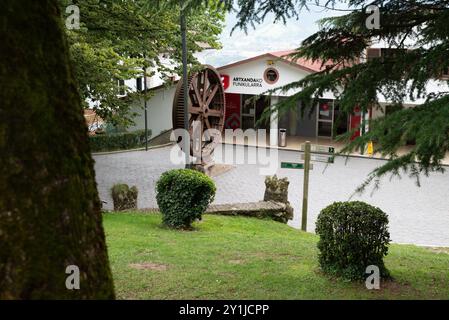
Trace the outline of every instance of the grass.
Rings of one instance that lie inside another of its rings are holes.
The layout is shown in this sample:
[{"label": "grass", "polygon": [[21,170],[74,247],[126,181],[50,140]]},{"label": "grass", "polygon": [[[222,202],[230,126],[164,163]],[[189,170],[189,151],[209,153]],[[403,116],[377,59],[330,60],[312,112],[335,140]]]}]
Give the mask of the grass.
[{"label": "grass", "polygon": [[195,231],[174,231],[161,226],[161,214],[123,213],[105,213],[104,224],[117,297],[121,299],[449,299],[449,250],[434,250],[408,245],[391,245],[389,254],[385,260],[387,268],[391,271],[394,281],[381,282],[381,290],[367,290],[362,282],[353,283],[330,277],[320,271],[317,261],[317,236],[297,230],[280,223],[252,218],[205,215],[202,221],[195,224]]}]

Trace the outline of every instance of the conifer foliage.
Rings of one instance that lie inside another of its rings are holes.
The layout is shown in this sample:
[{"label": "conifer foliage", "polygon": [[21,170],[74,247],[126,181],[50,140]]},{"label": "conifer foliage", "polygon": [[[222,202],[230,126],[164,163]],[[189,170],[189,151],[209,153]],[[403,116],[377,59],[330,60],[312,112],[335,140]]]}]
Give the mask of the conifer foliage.
[{"label": "conifer foliage", "polygon": [[[298,0],[239,0],[233,7],[238,10],[236,27],[250,31],[246,27],[262,22],[269,15],[282,22],[291,17],[298,17],[299,12],[313,6],[325,7],[331,9],[346,7],[347,13],[322,20],[320,30],[303,41],[292,57],[327,62],[324,70],[287,85],[282,89],[302,88],[300,92],[278,104],[279,113],[284,112],[299,100],[310,106],[312,101],[328,89],[334,92],[342,108],[350,114],[356,105],[364,112],[368,112],[369,108],[379,108],[378,97],[383,94],[398,110],[371,122],[369,132],[353,141],[349,141],[350,134],[346,135],[347,144],[343,151],[347,153],[358,150],[369,141],[374,141],[375,151],[391,159],[387,163],[374,170],[358,191],[362,191],[371,181],[377,187],[382,176],[390,173],[394,175],[404,173],[414,177],[419,185],[419,177],[433,171],[443,171],[442,160],[449,149],[449,94],[443,88],[438,92],[427,92],[428,83],[437,80],[448,81],[442,76],[448,72],[449,64],[449,0],[376,0],[372,1],[354,0],[345,1],[339,0],[314,1]],[[380,58],[366,59],[366,48],[378,41],[386,48],[395,49]],[[378,6],[380,16],[380,28],[367,28],[366,21],[372,13],[366,9],[372,5]],[[416,102],[422,103],[417,107],[404,109],[404,101],[409,100]],[[398,149],[410,142],[414,142],[407,153],[398,154]],[[225,4],[232,5],[232,1],[224,0]]]}]

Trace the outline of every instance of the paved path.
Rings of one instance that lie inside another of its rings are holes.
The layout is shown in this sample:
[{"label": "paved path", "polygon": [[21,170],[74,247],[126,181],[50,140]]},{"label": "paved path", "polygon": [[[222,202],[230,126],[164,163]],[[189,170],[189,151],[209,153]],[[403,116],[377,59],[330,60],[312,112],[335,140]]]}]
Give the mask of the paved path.
[{"label": "paved path", "polygon": [[[449,246],[449,171],[443,174],[439,173],[431,174],[429,178],[422,177],[421,187],[416,186],[415,181],[405,176],[401,179],[397,178],[383,180],[380,189],[371,194],[371,189],[361,196],[355,196],[352,200],[362,200],[379,207],[389,214],[391,238],[394,242],[441,246]],[[137,186],[139,190],[138,208],[148,208],[157,207],[155,196],[155,183],[162,172],[174,168],[180,168],[184,166],[172,164],[169,159],[170,147],[161,149],[94,156],[97,181],[101,199],[108,202],[105,208],[112,209],[112,202],[109,191],[113,184],[121,182]],[[355,189],[373,169],[382,164],[383,160],[352,158],[348,159],[339,157],[335,163],[325,168],[325,163],[315,163],[310,175],[308,231],[313,231],[316,218],[320,210],[334,201],[347,201]],[[215,178],[218,190],[214,204],[222,204],[240,202],[252,202],[262,200],[264,192],[264,176],[260,174],[260,166],[255,164],[240,164],[233,169]],[[290,180],[289,199],[295,210],[295,217],[289,224],[294,227],[299,227],[300,220],[303,171],[277,168],[277,175],[281,177],[287,176]],[[280,150],[279,161],[298,161],[298,152]]]}]

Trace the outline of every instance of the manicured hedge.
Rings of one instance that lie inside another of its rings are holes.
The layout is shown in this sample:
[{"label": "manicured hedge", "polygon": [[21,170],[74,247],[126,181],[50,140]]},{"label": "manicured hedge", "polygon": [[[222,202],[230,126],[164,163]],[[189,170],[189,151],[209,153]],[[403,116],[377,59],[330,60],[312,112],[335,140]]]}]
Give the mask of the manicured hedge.
[{"label": "manicured hedge", "polygon": [[375,265],[379,268],[380,274],[383,278],[389,278],[389,273],[384,264],[383,258],[387,255],[390,238],[388,227],[388,215],[380,209],[363,202],[357,201],[352,202],[336,202],[323,209],[318,216],[316,227],[316,233],[321,237],[318,243],[319,255],[319,260],[321,268],[324,272],[351,280],[362,279],[366,277],[366,268],[371,265]]},{"label": "manicured hedge", "polygon": [[[142,147],[145,145],[145,130],[139,130],[137,131],[120,133],[108,134],[109,133],[102,134],[98,134],[89,137],[91,149],[92,152],[98,152],[111,151],[132,149]],[[151,132],[152,131],[148,130],[148,137],[151,137]]]},{"label": "manicured hedge", "polygon": [[163,173],[156,185],[156,189],[157,193],[156,197],[158,205],[163,217],[163,223],[167,226],[173,228],[187,229],[191,227],[191,223],[197,219],[201,219],[202,215],[213,200],[215,195],[216,189],[214,182],[210,177],[198,171],[189,169],[175,169]]}]

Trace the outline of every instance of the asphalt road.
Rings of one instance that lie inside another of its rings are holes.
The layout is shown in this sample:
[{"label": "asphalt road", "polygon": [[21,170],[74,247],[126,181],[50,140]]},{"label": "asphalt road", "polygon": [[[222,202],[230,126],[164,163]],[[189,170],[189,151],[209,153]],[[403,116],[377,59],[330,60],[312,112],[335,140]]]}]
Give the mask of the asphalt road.
[{"label": "asphalt road", "polygon": [[[443,174],[435,173],[421,179],[421,187],[417,187],[416,181],[405,175],[401,178],[383,179],[380,188],[372,193],[372,188],[368,187],[364,194],[352,196],[352,200],[361,200],[379,207],[389,215],[392,242],[439,246],[449,246],[449,171]],[[288,177],[290,182],[289,199],[295,210],[295,218],[288,224],[299,229],[300,223],[303,182],[303,170],[280,169],[280,161],[299,162],[299,153],[283,150],[268,157],[256,152],[269,152],[262,149],[235,147],[234,152],[239,151],[245,153],[245,157],[240,159],[232,170],[214,178],[217,186],[216,204],[259,201],[263,199],[265,174],[275,173],[280,177]],[[138,208],[156,208],[155,191],[155,182],[164,171],[174,168],[182,168],[183,164],[175,164],[170,160],[171,146],[161,149],[94,156],[95,162],[96,178],[101,199],[108,202],[104,208],[111,209],[113,204],[109,193],[112,185],[119,182],[137,186],[139,190]],[[335,163],[328,165],[314,161],[314,167],[310,174],[308,223],[307,230],[313,232],[316,218],[321,209],[335,201],[347,201],[372,170],[385,161],[362,158],[348,158],[337,157]],[[271,163],[275,171],[267,173],[267,163]],[[259,160],[256,164],[255,159]]]}]

